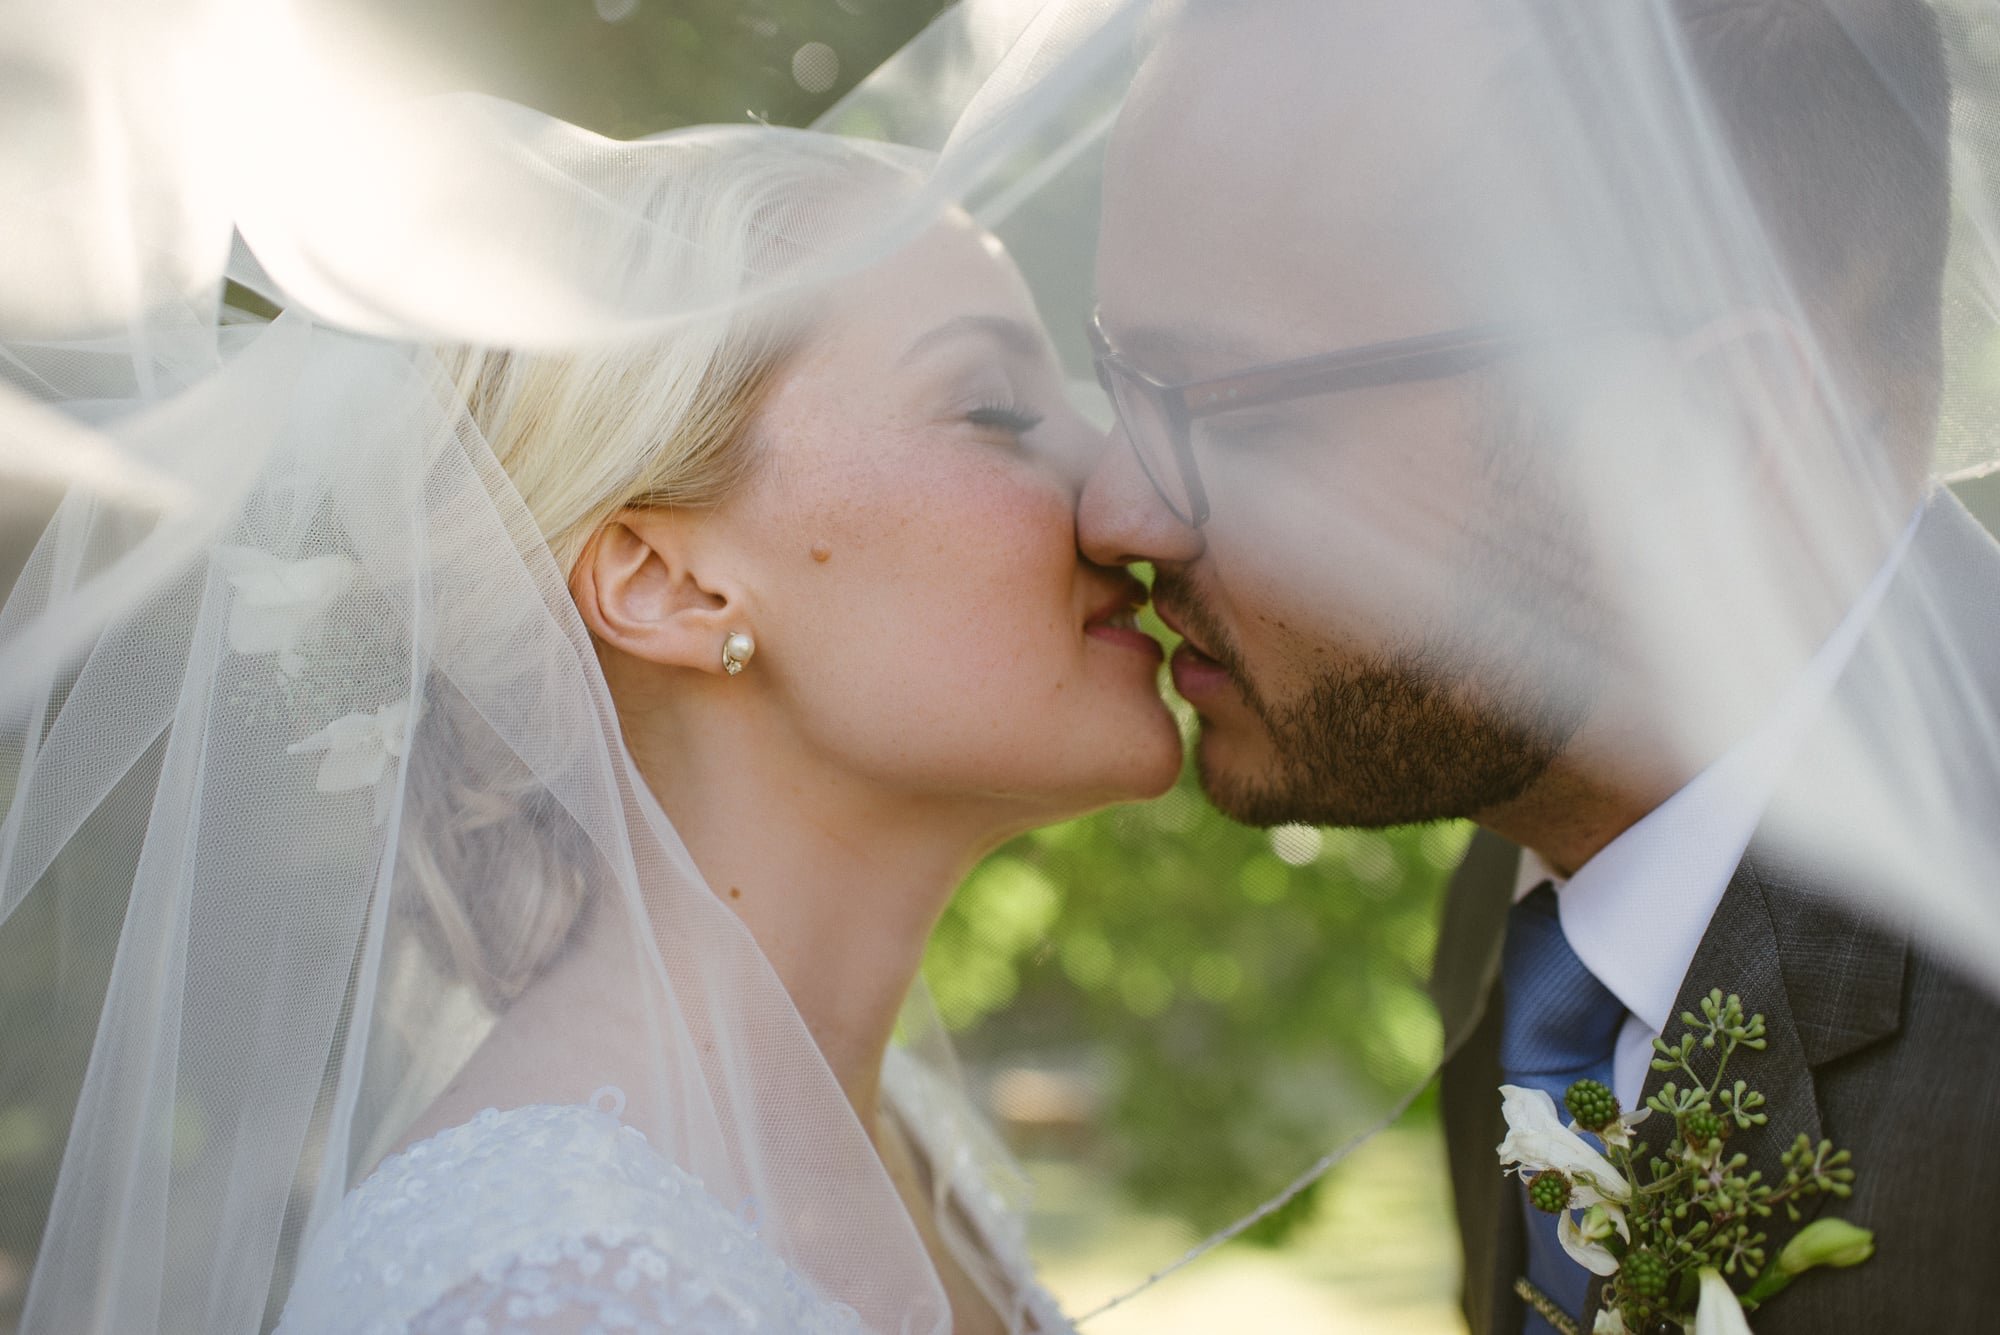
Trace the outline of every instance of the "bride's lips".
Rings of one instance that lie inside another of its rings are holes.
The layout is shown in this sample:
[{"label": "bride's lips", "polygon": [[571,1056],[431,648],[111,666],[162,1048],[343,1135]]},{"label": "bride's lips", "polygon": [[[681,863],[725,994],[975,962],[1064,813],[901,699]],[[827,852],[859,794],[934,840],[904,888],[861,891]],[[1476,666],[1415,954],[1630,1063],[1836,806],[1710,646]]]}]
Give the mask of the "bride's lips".
[{"label": "bride's lips", "polygon": [[1147,595],[1143,586],[1134,581],[1114,598],[1089,616],[1084,623],[1085,635],[1142,653],[1156,663],[1165,655],[1161,645],[1137,626],[1137,612],[1145,603]]},{"label": "bride's lips", "polygon": [[1171,657],[1170,668],[1176,689],[1183,698],[1196,705],[1232,688],[1233,680],[1228,668],[1198,647],[1172,615],[1171,609],[1156,604],[1155,611],[1165,625],[1183,639]]}]

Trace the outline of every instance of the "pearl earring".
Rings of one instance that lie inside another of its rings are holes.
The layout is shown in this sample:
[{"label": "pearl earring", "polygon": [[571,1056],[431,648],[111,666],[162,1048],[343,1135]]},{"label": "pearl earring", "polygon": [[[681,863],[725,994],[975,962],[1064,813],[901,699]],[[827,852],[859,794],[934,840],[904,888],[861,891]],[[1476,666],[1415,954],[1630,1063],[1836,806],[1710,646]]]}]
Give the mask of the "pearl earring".
[{"label": "pearl earring", "polygon": [[748,633],[737,631],[727,635],[722,648],[722,664],[726,673],[732,677],[739,674],[756,652],[755,642]]}]

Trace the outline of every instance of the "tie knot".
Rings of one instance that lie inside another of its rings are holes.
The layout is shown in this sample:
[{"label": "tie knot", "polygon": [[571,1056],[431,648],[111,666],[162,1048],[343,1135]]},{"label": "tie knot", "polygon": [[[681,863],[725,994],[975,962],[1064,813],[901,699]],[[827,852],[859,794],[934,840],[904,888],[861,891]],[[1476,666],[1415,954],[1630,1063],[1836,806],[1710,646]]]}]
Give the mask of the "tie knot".
[{"label": "tie knot", "polygon": [[1570,946],[1561,926],[1555,890],[1545,881],[1511,909],[1501,961],[1505,1008],[1499,1054],[1501,1068],[1512,1079],[1520,1077],[1578,1078],[1609,1063],[1626,1010],[1616,996],[1597,979]]}]

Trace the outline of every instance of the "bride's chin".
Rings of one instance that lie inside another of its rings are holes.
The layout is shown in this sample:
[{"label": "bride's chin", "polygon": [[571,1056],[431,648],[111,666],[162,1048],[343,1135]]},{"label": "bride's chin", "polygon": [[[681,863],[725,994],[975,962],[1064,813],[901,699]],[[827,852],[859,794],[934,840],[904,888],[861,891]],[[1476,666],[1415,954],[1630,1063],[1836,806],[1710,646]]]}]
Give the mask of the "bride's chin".
[{"label": "bride's chin", "polygon": [[1155,799],[1171,789],[1181,774],[1183,759],[1180,736],[1170,714],[1159,727],[1143,726],[1152,720],[1140,720],[1141,726],[1107,735],[1101,717],[1096,728],[1079,728],[1073,736],[1084,745],[1067,750],[1067,759],[1058,763],[1059,778],[1029,803],[1040,810],[1031,825],[1038,826],[1074,819],[1109,807]]},{"label": "bride's chin", "polygon": [[1131,736],[1131,761],[1129,781],[1123,793],[1114,800],[1121,802],[1149,800],[1160,796],[1172,788],[1182,769],[1184,756],[1181,735],[1173,716],[1163,702],[1159,702],[1157,715],[1148,720],[1142,735]]},{"label": "bride's chin", "polygon": [[994,758],[1017,776],[1011,789],[1030,807],[1038,810],[1037,825],[1069,820],[1109,806],[1155,799],[1172,788],[1184,768],[1183,740],[1176,720],[1164,701],[1149,687],[1144,691],[1078,692],[1059,715],[1036,718],[1031,731],[1016,732],[1015,750],[1003,760]]}]

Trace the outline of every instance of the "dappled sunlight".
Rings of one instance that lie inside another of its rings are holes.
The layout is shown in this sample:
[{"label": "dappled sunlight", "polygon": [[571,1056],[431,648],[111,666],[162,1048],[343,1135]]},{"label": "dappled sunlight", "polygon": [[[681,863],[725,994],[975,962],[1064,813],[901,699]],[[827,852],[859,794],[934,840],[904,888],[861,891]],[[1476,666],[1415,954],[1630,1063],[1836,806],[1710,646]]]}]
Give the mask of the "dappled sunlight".
[{"label": "dappled sunlight", "polygon": [[[1151,1292],[1088,1323],[1085,1329],[1105,1335],[1206,1335],[1217,1330],[1338,1331],[1345,1335],[1457,1335],[1465,1329],[1456,1304],[1456,1250],[1440,1134],[1434,1119],[1418,1115],[1361,1149],[1333,1172],[1315,1210],[1288,1240],[1274,1248],[1235,1243],[1172,1276]],[[1144,1268],[1192,1240],[1172,1220],[1131,1210],[1074,1163],[1037,1158],[1028,1164],[1038,1192],[1033,1220],[1047,1281],[1073,1315],[1081,1315],[1144,1275]]]}]

